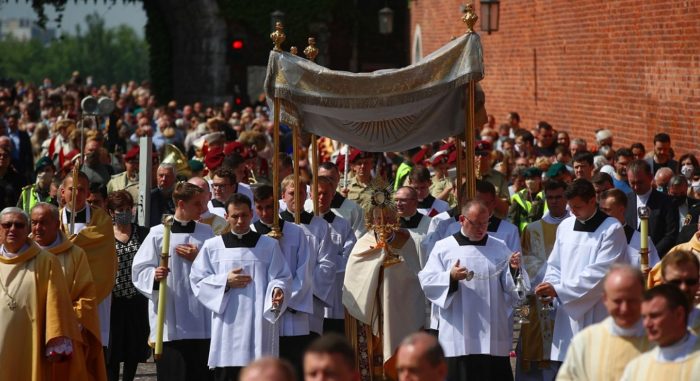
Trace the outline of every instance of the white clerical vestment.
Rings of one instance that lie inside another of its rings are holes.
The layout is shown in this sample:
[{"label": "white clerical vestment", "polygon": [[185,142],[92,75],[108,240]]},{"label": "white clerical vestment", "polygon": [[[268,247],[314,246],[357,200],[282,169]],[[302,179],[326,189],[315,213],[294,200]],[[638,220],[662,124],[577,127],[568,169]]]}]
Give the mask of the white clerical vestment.
[{"label": "white clerical vestment", "polygon": [[[277,356],[278,330],[273,326],[279,315],[272,311],[272,293],[275,288],[281,289],[286,296],[280,308],[282,314],[287,307],[287,296],[291,294],[292,276],[277,241],[272,238],[250,231],[240,237],[230,232],[206,241],[200,253],[193,263],[190,278],[192,289],[198,300],[212,312],[211,316],[212,336],[208,362],[208,367],[241,367],[263,356]],[[252,282],[243,288],[227,288],[227,279],[230,271],[242,267],[242,273],[252,276]]]},{"label": "white clerical vestment", "polygon": [[[639,252],[641,247],[641,237],[640,232],[625,224],[624,228],[628,244],[627,249],[627,255],[630,265],[637,268],[640,268],[641,257]],[[649,269],[653,268],[660,260],[658,253],[652,241],[651,237],[648,238],[649,260]]]},{"label": "white clerical vestment", "polygon": [[[325,307],[332,305],[332,297],[335,285],[336,271],[335,262],[330,258],[338,252],[330,236],[330,227],[328,223],[320,217],[312,215],[304,210],[301,214],[301,224],[298,225],[304,230],[313,263],[313,295],[314,313],[309,317],[310,321],[310,330],[320,335],[323,333],[323,327],[324,311]],[[293,223],[294,217],[290,211],[286,210],[279,214],[287,223]]]},{"label": "white clerical vestment", "polygon": [[641,320],[634,326],[627,329],[617,326],[612,317],[608,317],[600,323],[589,326],[574,337],[567,353],[566,358],[559,370],[557,377],[557,381],[585,381],[589,380],[604,381],[618,381],[622,375],[626,365],[634,358],[647,351],[653,346],[648,340]]},{"label": "white clerical vestment", "polygon": [[[437,215],[431,222],[426,237],[422,242],[422,248],[426,253],[430,253],[436,242],[460,231],[459,215],[454,215],[451,211]],[[499,239],[503,240],[512,252],[521,251],[521,241],[518,229],[515,225],[506,220],[500,219],[492,215],[489,220],[488,230],[488,234]],[[436,217],[438,219],[435,223]]]},{"label": "white clerical vestment", "polygon": [[385,364],[393,356],[401,341],[408,335],[420,329],[424,324],[424,306],[422,302],[424,296],[416,274],[420,266],[415,245],[406,231],[399,231],[393,234],[395,238],[388,243],[391,252],[401,257],[401,262],[385,266],[386,250],[377,243],[374,232],[370,231],[357,242],[348,261],[343,286],[342,302],[349,314],[362,323],[372,327],[372,334],[381,338],[383,360]]},{"label": "white clerical vestment", "polygon": [[[308,335],[310,331],[309,317],[313,312],[313,270],[314,264],[309,260],[312,256],[308,248],[307,240],[303,229],[297,225],[280,219],[279,221],[281,228],[282,236],[278,241],[283,256],[291,272],[292,280],[290,287],[290,292],[285,297],[288,307],[287,311],[281,315],[278,324],[280,328],[280,336],[293,336]],[[271,227],[259,220],[250,226],[253,231],[266,235],[271,231]]]},{"label": "white clerical vestment", "polygon": [[[365,219],[364,210],[356,202],[343,197],[340,193],[336,192],[331,202],[331,210],[332,212],[348,221],[355,236],[358,239],[366,233]],[[309,212],[313,212],[313,201],[310,199],[306,199],[304,206],[305,210]]]},{"label": "white clerical vestment", "polygon": [[579,221],[573,216],[566,219],[557,228],[556,240],[548,261],[543,282],[551,283],[557,293],[558,306],[556,312],[552,343],[551,360],[563,361],[571,339],[585,327],[602,321],[608,314],[602,302],[603,286],[602,280],[612,264],[626,262],[626,238],[622,227],[617,220],[598,210],[590,219],[584,222]]},{"label": "white clerical vestment", "polygon": [[[168,267],[170,271],[167,277],[167,288],[166,313],[163,334],[163,342],[187,339],[210,339],[211,314],[195,297],[190,286],[189,278],[192,263],[175,252],[175,248],[181,244],[195,244],[200,249],[207,239],[214,237],[212,229],[207,225],[192,221],[183,225],[175,219],[171,229]],[[163,242],[164,226],[160,224],[151,228],[149,232],[134,258],[132,265],[132,280],[136,288],[149,299],[149,321],[151,330],[149,340],[155,342],[159,289],[159,282],[155,282],[155,270],[160,264],[160,258]]]},{"label": "white clerical vestment", "polygon": [[[226,218],[226,209],[224,203],[212,198],[207,205],[209,212],[217,215],[223,218]],[[249,185],[244,183],[238,183],[236,193],[242,194],[246,196],[251,200],[252,206],[251,210],[253,211],[253,221],[257,220],[257,214],[255,211],[254,199],[252,191]],[[210,181],[210,188],[211,186],[211,179]],[[213,192],[213,189],[210,191]]]},{"label": "white clerical vestment", "polygon": [[324,317],[331,319],[345,319],[345,310],[342,303],[342,290],[347,262],[351,252],[357,240],[348,221],[329,210],[327,213],[323,215],[323,219],[329,223],[331,239],[337,251],[334,255],[329,256],[335,262],[336,270],[334,289],[331,298],[331,305],[324,308]]},{"label": "white clerical vestment", "polygon": [[430,225],[431,218],[426,215],[416,212],[412,217],[399,217],[399,221],[400,227],[405,229],[408,231],[416,245],[420,262],[421,268],[425,265],[429,252],[424,252],[421,245],[424,238],[426,237],[428,229]]},{"label": "white clerical vestment", "polygon": [[438,199],[431,195],[428,195],[425,199],[419,200],[417,209],[418,213],[420,213],[432,217],[436,215],[441,213],[446,212],[450,209],[449,203],[443,200]]},{"label": "white clerical vestment", "polygon": [[700,378],[700,341],[697,336],[689,333],[685,337],[675,344],[665,347],[657,347],[635,358],[631,361],[627,365],[622,376],[621,381],[653,381],[662,380],[666,381],[697,380]]},{"label": "white clerical vestment", "polygon": [[[510,312],[514,301],[521,299],[525,295],[518,295],[514,278],[510,271],[509,262],[512,252],[503,241],[487,234],[481,241],[472,241],[459,232],[438,242],[431,253],[424,268],[419,274],[421,285],[427,298],[438,308],[439,330],[439,341],[443,348],[447,357],[454,357],[475,354],[485,354],[495,356],[508,356],[512,345],[512,340]],[[458,259],[472,276],[472,280],[451,281],[449,272]],[[527,272],[522,272],[525,286],[528,289],[529,281]]]}]

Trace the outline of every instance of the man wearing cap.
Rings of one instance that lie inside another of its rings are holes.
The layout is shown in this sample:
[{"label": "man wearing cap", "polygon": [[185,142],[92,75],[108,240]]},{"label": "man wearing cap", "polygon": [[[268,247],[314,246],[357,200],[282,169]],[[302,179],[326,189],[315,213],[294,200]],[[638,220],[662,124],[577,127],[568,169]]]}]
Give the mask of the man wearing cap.
[{"label": "man wearing cap", "polygon": [[36,179],[35,184],[28,185],[23,188],[20,197],[18,201],[17,206],[22,209],[28,214],[33,206],[40,202],[45,202],[57,205],[57,200],[50,195],[51,183],[55,174],[55,168],[53,162],[47,157],[41,157],[37,162],[35,167]]},{"label": "man wearing cap", "polygon": [[510,194],[508,190],[508,181],[504,175],[492,168],[491,157],[492,147],[491,143],[482,140],[476,143],[475,148],[475,165],[478,165],[480,178],[481,179],[493,184],[496,189],[497,201],[496,200],[495,212],[497,216],[504,217],[508,213]]},{"label": "man wearing cap", "polygon": [[450,165],[449,160],[451,151],[455,151],[454,144],[450,143],[441,147],[441,150],[434,154],[430,159],[431,164],[433,168],[433,175],[431,179],[432,183],[429,189],[431,195],[438,199],[446,201],[452,206],[456,205],[456,200],[452,192],[454,188],[453,179],[450,178],[448,172]]},{"label": "man wearing cap", "polygon": [[544,211],[544,196],[541,190],[541,171],[535,167],[530,167],[524,173],[526,187],[513,195],[511,205],[508,214],[508,219],[519,228],[519,232],[523,232],[528,223],[540,219]]},{"label": "man wearing cap", "polygon": [[354,175],[348,182],[348,191],[347,198],[356,202],[366,211],[371,207],[371,192],[368,186],[372,179],[372,169],[374,164],[374,160],[371,153],[356,149],[352,149],[349,158],[350,166]]},{"label": "man wearing cap", "polygon": [[[125,190],[130,193],[134,200],[139,200],[139,157],[140,149],[138,145],[135,145],[124,155],[125,171],[121,173],[112,176],[110,180],[107,184],[107,192],[110,193],[120,190]],[[154,150],[153,155],[158,155]]]},{"label": "man wearing cap", "polygon": [[550,166],[546,173],[547,179],[561,181],[568,184],[572,181],[573,177],[571,173],[565,164],[561,163],[555,163]]}]

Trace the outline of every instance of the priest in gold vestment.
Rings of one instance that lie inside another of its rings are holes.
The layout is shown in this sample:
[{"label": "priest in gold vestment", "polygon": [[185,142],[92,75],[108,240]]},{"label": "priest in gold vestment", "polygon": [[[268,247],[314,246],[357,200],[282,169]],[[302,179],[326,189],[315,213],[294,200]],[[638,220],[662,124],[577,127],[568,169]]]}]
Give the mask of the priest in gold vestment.
[{"label": "priest in gold vestment", "polygon": [[641,317],[641,305],[644,288],[644,279],[640,270],[627,264],[616,264],[611,267],[604,281],[603,301],[610,316],[600,323],[589,326],[574,337],[556,379],[566,381],[584,381],[588,380],[611,381],[618,381],[630,360],[653,347],[647,339]]},{"label": "priest in gold vestment", "polygon": [[77,321],[74,315],[68,288],[60,263],[55,256],[41,249],[28,236],[30,231],[28,215],[18,208],[5,208],[0,214],[0,240],[3,244],[0,249],[0,378],[4,380],[40,381],[55,379],[60,380],[69,380],[68,375],[55,373],[51,362],[71,355],[73,351],[73,343],[80,335]]},{"label": "priest in gold vestment", "polygon": [[[525,267],[531,282],[531,289],[541,282],[546,271],[547,261],[553,248],[559,223],[569,216],[564,197],[565,183],[557,180],[549,180],[544,183],[544,193],[548,208],[541,219],[528,224],[522,235],[522,253]],[[550,362],[550,352],[552,344],[552,333],[554,321],[553,311],[543,310],[543,302],[534,295],[528,295],[528,305],[532,306],[528,317],[529,323],[521,325],[521,350],[516,371],[516,380],[531,380],[552,379],[556,374],[556,369]]]},{"label": "priest in gold vestment", "polygon": [[[72,175],[65,177],[61,194],[66,206],[59,212],[61,221],[61,230],[73,244],[84,250],[92,275],[100,320],[100,337],[102,346],[107,346],[109,339],[109,321],[111,301],[111,293],[115,283],[117,267],[116,245],[111,217],[102,208],[89,206],[86,201],[88,185],[88,178],[84,173],[79,172],[78,186],[74,187]],[[72,213],[75,213],[75,224],[71,232]],[[75,207],[72,198],[74,189],[76,190]]]},{"label": "priest in gold vestment", "polygon": [[56,206],[46,203],[38,203],[32,208],[30,217],[32,237],[41,248],[55,255],[60,263],[67,282],[75,314],[81,327],[80,339],[73,342],[74,352],[72,358],[66,363],[58,364],[57,368],[66,367],[60,371],[65,373],[71,381],[90,380],[107,380],[105,362],[100,340],[100,327],[94,286],[91,273],[85,252],[66,238],[59,228],[59,213]]},{"label": "priest in gold vestment", "polygon": [[644,296],[642,306],[642,313],[647,334],[649,340],[657,344],[655,348],[633,359],[626,367],[621,379],[623,381],[671,380],[675,381],[696,380],[700,377],[700,339],[687,330],[687,318],[691,307],[685,295],[676,286],[668,284],[662,284],[647,291]]},{"label": "priest in gold vestment", "polygon": [[346,318],[346,333],[356,352],[356,359],[363,381],[391,379],[396,379],[395,354],[403,338],[424,326],[424,295],[421,289],[417,275],[420,265],[416,247],[408,232],[398,228],[396,213],[391,202],[391,196],[384,190],[374,190],[371,213],[373,223],[369,227],[368,232],[357,241],[348,259],[343,287],[343,303],[350,317]]}]

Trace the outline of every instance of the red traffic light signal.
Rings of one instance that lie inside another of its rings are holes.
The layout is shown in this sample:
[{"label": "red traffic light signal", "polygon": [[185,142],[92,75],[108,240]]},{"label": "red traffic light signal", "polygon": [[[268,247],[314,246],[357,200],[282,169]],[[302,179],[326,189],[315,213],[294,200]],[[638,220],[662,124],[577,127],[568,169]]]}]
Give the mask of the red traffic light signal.
[{"label": "red traffic light signal", "polygon": [[244,46],[243,40],[237,39],[233,41],[231,45],[234,50],[242,50]]}]

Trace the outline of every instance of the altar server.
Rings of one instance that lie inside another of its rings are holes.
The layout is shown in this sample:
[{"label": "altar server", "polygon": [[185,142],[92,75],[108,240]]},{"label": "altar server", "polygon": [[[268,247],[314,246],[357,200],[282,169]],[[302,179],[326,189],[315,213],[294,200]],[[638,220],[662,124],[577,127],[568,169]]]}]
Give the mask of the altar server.
[{"label": "altar server", "polygon": [[439,308],[439,340],[447,355],[448,369],[448,379],[471,380],[483,380],[487,379],[512,380],[512,372],[508,356],[512,343],[510,311],[515,300],[521,300],[529,287],[529,280],[526,272],[522,272],[524,293],[519,294],[516,290],[516,277],[520,269],[520,253],[513,253],[503,241],[487,234],[490,211],[482,202],[474,200],[464,206],[460,218],[461,230],[436,244],[419,276],[421,284],[427,298]]},{"label": "altar server", "polygon": [[207,355],[209,351],[210,339],[211,313],[196,299],[190,286],[189,276],[192,264],[204,242],[215,235],[208,225],[196,222],[204,210],[203,193],[202,189],[193,184],[181,182],[176,185],[172,195],[176,207],[171,229],[168,268],[160,267],[160,258],[163,242],[164,228],[163,224],[152,227],[133,260],[132,269],[133,282],[136,288],[149,299],[150,341],[155,343],[158,300],[160,280],[167,277],[167,293],[162,356],[156,363],[156,367],[158,380],[207,380],[212,377],[207,365]]},{"label": "altar server", "polygon": [[254,360],[267,355],[277,356],[278,330],[274,324],[287,307],[286,294],[291,294],[291,274],[277,241],[249,229],[253,217],[252,202],[246,195],[234,194],[226,204],[227,218],[231,227],[231,232],[207,241],[193,264],[190,279],[193,291],[198,300],[211,311],[212,339],[208,362],[209,367],[214,369],[214,379],[236,381],[242,368]]},{"label": "altar server", "polygon": [[547,269],[542,283],[536,287],[535,292],[539,296],[555,297],[558,302],[555,319],[552,343],[551,360],[560,362],[564,360],[569,345],[573,336],[588,326],[602,321],[608,314],[602,301],[603,289],[603,279],[609,267],[616,262],[626,262],[626,238],[622,225],[614,218],[608,216],[598,209],[593,186],[587,179],[577,179],[568,186],[564,194],[570,210],[573,215],[561,222],[558,228],[555,243],[547,263]]}]

